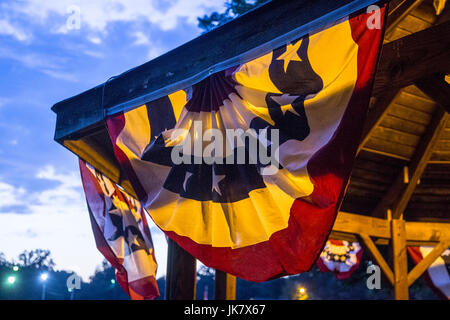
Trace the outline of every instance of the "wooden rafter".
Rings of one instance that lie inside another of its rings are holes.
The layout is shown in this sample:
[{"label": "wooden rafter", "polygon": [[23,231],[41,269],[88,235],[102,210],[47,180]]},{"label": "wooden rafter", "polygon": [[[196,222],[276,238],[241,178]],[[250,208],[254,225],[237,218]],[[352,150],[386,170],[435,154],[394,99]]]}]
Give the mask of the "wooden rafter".
[{"label": "wooden rafter", "polygon": [[375,102],[372,108],[369,110],[364,127],[361,140],[357,150],[357,154],[361,151],[366,143],[369,139],[374,130],[382,121],[385,115],[387,114],[388,108],[392,102],[397,96],[399,92],[399,89],[395,89],[385,93],[384,95],[375,98]]},{"label": "wooden rafter", "polygon": [[402,215],[408,204],[421,177],[432,154],[434,146],[445,128],[448,118],[448,114],[445,114],[441,109],[437,109],[432,119],[427,131],[416,149],[416,152],[411,160],[409,173],[410,173],[409,183],[407,183],[396,203],[393,207],[393,218],[396,219]]},{"label": "wooden rafter", "polygon": [[438,108],[435,112],[431,121],[427,128],[427,130],[418,145],[409,165],[409,172],[411,176],[409,178],[409,183],[405,183],[403,171],[399,173],[394,182],[385,195],[374,210],[371,216],[378,217],[383,217],[388,209],[392,209],[394,219],[400,218],[416,187],[417,183],[421,177],[431,156],[433,148],[441,133],[444,129],[448,118],[448,114],[445,114],[443,110]]},{"label": "wooden rafter", "polygon": [[[373,106],[368,113],[366,122],[363,131],[361,142],[357,150],[357,155],[362,150],[375,129],[382,121],[387,112],[390,105],[395,99],[402,87],[395,87],[393,88],[387,88],[383,94],[374,97],[376,100]],[[441,105],[448,113],[450,109],[450,103],[448,98],[450,95],[449,89],[450,85],[442,79],[440,74],[431,74],[418,79],[413,83],[431,98]],[[391,9],[388,16],[386,34],[390,33],[410,12],[423,2],[422,0],[400,0],[396,1],[392,1],[389,5]],[[391,49],[401,46],[401,41],[394,41],[394,44],[383,46],[382,56],[392,56]],[[441,15],[435,25],[442,23],[449,20]],[[401,158],[397,155],[381,153],[391,157]],[[378,94],[376,84],[374,90],[374,95]],[[386,63],[379,68],[382,69],[386,67]],[[375,152],[375,150],[366,149],[371,152]],[[395,66],[391,68],[395,71]],[[450,10],[445,10],[446,13]]]},{"label": "wooden rafter", "polygon": [[450,6],[447,0],[447,3],[443,11],[438,17],[435,23],[436,25],[450,20]]},{"label": "wooden rafter", "polygon": [[450,113],[450,84],[445,81],[445,74],[435,74],[420,79],[415,82],[416,86],[427,95],[441,106],[446,112]]},{"label": "wooden rafter", "polygon": [[384,45],[382,51],[378,69],[376,75],[372,94],[375,96],[383,95],[387,91],[397,88],[402,88],[412,84],[419,79],[431,74],[440,73],[450,74],[450,36],[450,20],[440,24],[391,42]]},{"label": "wooden rafter", "polygon": [[398,5],[393,8],[388,16],[387,23],[386,34],[387,34],[391,33],[404,18],[424,1],[422,0],[404,0]]}]

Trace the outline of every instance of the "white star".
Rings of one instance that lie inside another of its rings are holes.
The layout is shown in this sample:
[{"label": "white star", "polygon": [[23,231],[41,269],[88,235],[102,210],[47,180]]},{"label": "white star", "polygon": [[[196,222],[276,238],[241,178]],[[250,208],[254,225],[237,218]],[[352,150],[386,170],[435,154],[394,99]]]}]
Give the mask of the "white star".
[{"label": "white star", "polygon": [[279,104],[283,113],[284,116],[287,111],[289,111],[300,117],[300,116],[295,110],[292,106],[292,103],[300,96],[292,96],[288,94],[284,94],[280,96],[271,96],[272,100]]},{"label": "white star", "polygon": [[127,242],[130,249],[132,248],[130,247],[134,244],[138,246],[139,246],[139,242],[137,240],[138,236],[133,233],[130,231],[128,231],[127,238]]},{"label": "white star", "polygon": [[288,94],[284,94],[280,96],[271,96],[271,99],[281,106],[286,105],[292,104],[299,96],[292,96]]},{"label": "white star", "polygon": [[212,180],[212,191],[216,191],[221,197],[222,195],[221,191],[219,187],[219,182],[225,178],[225,175],[216,175],[214,166],[213,165]]},{"label": "white star", "polygon": [[284,116],[287,111],[288,111],[298,116],[298,117],[302,117],[295,111],[296,110],[292,108],[294,107],[281,107],[281,110],[283,113]]},{"label": "white star", "polygon": [[186,175],[183,183],[183,188],[185,192],[187,192],[186,185],[188,181],[188,180],[193,174],[193,173],[186,171]]}]

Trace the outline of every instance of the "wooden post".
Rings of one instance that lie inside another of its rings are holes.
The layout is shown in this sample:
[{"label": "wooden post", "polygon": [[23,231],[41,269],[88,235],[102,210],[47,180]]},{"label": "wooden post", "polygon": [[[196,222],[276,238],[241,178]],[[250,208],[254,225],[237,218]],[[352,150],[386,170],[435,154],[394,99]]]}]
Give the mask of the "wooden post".
[{"label": "wooden post", "polygon": [[219,270],[215,270],[215,300],[236,300],[236,277],[224,272]]},{"label": "wooden post", "polygon": [[196,259],[180,247],[177,243],[170,239],[169,238],[168,243],[167,274],[166,275],[166,300],[195,300],[196,292]]},{"label": "wooden post", "polygon": [[408,276],[407,255],[406,238],[406,234],[405,221],[401,219],[392,219],[392,246],[394,273],[394,282],[395,300],[409,300],[408,291]]}]

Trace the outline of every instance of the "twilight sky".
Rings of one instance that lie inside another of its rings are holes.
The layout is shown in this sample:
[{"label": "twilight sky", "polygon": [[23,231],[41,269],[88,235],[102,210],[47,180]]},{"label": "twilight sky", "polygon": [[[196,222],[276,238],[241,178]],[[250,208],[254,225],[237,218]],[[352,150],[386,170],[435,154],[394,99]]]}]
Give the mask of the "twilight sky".
[{"label": "twilight sky", "polygon": [[[198,36],[202,32],[197,26],[196,17],[215,11],[223,11],[224,0],[45,0],[0,0],[0,227],[0,250],[9,258],[16,258],[21,251],[39,248],[51,250],[57,269],[73,270],[82,275],[86,281],[103,259],[96,249],[81,184],[76,157],[53,140],[56,116],[50,109],[53,104],[104,82],[109,78],[154,58]],[[152,231],[156,254],[159,265],[158,277],[164,275],[166,270],[166,242],[163,234],[152,224]]]}]

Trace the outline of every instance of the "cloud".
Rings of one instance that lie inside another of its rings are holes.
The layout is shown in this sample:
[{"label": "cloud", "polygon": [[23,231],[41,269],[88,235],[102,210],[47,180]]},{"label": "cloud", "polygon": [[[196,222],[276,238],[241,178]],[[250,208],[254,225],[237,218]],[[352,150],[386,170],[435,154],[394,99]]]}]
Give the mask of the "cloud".
[{"label": "cloud", "polygon": [[86,279],[95,271],[95,267],[100,264],[103,258],[96,249],[94,240],[90,230],[90,224],[87,212],[85,200],[82,192],[80,179],[75,172],[69,172],[63,173],[57,172],[53,166],[47,166],[37,171],[36,178],[39,180],[48,181],[48,188],[40,191],[32,191],[13,186],[4,182],[0,182],[0,223],[3,227],[0,236],[0,242],[9,244],[0,248],[9,258],[16,257],[20,252],[37,248],[50,249],[58,268],[64,268],[70,265],[78,265],[82,271],[81,275]]},{"label": "cloud", "polygon": [[98,0],[94,1],[90,0],[49,0],[45,1],[37,0],[22,0],[17,3],[6,5],[9,9],[26,15],[31,18],[41,22],[48,20],[54,14],[65,19],[59,21],[60,25],[58,30],[66,32],[65,27],[67,19],[76,18],[73,8],[75,5],[79,10],[81,19],[80,24],[81,28],[85,27],[97,31],[105,31],[109,23],[117,22],[148,22],[159,26],[161,30],[172,30],[177,27],[179,18],[183,18],[187,19],[188,23],[197,24],[197,16],[201,16],[209,12],[219,10],[223,8],[223,1],[192,0],[188,1],[184,0],[159,1],[139,0]]},{"label": "cloud", "polygon": [[83,54],[97,59],[101,59],[105,57],[105,56],[102,52],[90,50],[82,50]]},{"label": "cloud", "polygon": [[2,210],[2,208],[15,206],[21,204],[24,196],[26,192],[24,188],[17,188],[12,185],[5,183],[0,181],[0,210]]},{"label": "cloud", "polygon": [[68,212],[77,213],[85,211],[85,202],[82,196],[82,187],[79,175],[75,172],[65,173],[67,174],[56,173],[54,166],[47,166],[37,172],[36,178],[46,180],[58,183],[57,187],[39,192],[33,195],[32,198],[33,202],[29,206],[33,214],[39,214],[49,210],[49,209],[56,214],[67,214]]},{"label": "cloud", "polygon": [[98,45],[102,43],[102,39],[100,37],[96,36],[89,36],[88,39],[91,43]]},{"label": "cloud", "polygon": [[8,20],[4,19],[0,19],[0,35],[8,35],[13,37],[19,41],[24,42],[31,40],[31,36],[24,31],[17,27],[12,25]]},{"label": "cloud", "polygon": [[27,208],[26,212],[30,214],[46,214],[50,212],[57,214],[78,213],[85,210],[85,201],[82,195],[82,187],[80,179],[76,172],[64,173],[56,173],[54,166],[47,166],[37,171],[36,179],[48,181],[51,187],[44,190],[31,192],[22,187],[16,187],[10,184],[0,181],[0,214],[16,214],[16,211],[10,209],[19,208],[23,212],[23,208]]},{"label": "cloud", "polygon": [[[0,225],[4,227],[0,233],[0,242],[9,244],[0,248],[10,260],[23,251],[38,248],[49,249],[56,264],[57,269],[75,270],[86,282],[103,260],[103,256],[97,251],[91,228],[80,177],[78,172],[66,172],[49,165],[38,170],[35,177],[39,180],[48,182],[48,188],[38,191],[32,191],[0,181]],[[167,245],[164,234],[148,219],[151,228],[156,257],[159,264],[158,277],[164,275],[166,271]]]},{"label": "cloud", "polygon": [[[53,78],[59,79],[72,82],[77,82],[78,80],[74,73],[68,72],[63,69],[67,62],[67,59],[62,57],[45,55],[36,53],[19,53],[7,48],[0,48],[0,58],[13,60],[20,63],[24,66],[28,68],[36,70]],[[0,107],[1,105],[1,99],[0,101]]]},{"label": "cloud", "polygon": [[149,37],[142,32],[140,31],[136,31],[138,32],[133,33],[133,37],[137,40],[134,41],[133,45],[143,45],[147,46],[150,45],[150,41]]}]

